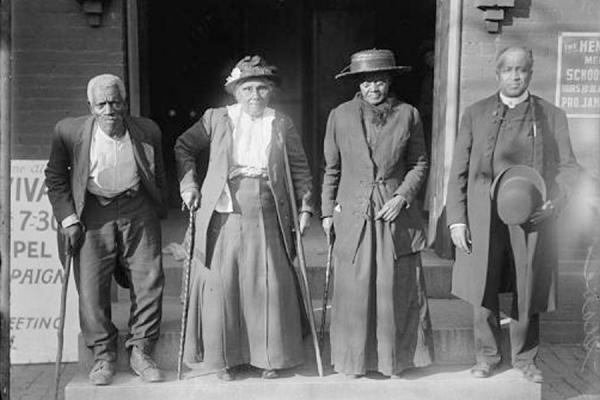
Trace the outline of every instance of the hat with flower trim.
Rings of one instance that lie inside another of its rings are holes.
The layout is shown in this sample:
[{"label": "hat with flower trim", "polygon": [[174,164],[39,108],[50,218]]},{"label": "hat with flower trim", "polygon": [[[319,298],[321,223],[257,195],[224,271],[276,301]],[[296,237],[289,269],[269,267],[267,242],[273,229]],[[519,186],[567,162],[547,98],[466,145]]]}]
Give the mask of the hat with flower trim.
[{"label": "hat with flower trim", "polygon": [[232,94],[234,93],[236,87],[241,83],[252,78],[265,78],[271,80],[277,85],[279,85],[281,80],[278,74],[277,67],[268,64],[265,59],[258,55],[254,55],[252,56],[246,56],[240,60],[232,70],[230,74],[226,79],[225,86],[226,91]]}]

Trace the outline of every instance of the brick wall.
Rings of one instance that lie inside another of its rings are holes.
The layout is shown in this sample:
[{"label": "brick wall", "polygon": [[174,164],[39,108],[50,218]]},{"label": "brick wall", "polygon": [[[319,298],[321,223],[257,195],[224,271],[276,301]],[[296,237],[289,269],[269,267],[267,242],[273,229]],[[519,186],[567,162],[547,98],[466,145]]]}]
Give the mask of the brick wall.
[{"label": "brick wall", "polygon": [[13,1],[13,104],[12,127],[13,159],[44,159],[48,157],[50,140],[55,122],[67,116],[76,116],[88,113],[86,101],[86,82],[95,75],[108,72],[124,76],[123,8],[121,0],[112,0],[105,5],[102,27],[90,27],[78,1],[74,0],[54,0],[50,1],[28,0]]},{"label": "brick wall", "polygon": [[[600,32],[600,0],[546,0],[542,1],[516,0],[514,8],[508,11],[499,34],[488,34],[484,25],[483,12],[475,6],[476,0],[464,0],[462,43],[460,111],[463,111],[466,106],[494,92],[496,87],[494,60],[497,52],[508,45],[519,44],[533,48],[535,62],[533,78],[530,87],[533,92],[554,104],[556,86],[558,37],[561,32]],[[581,163],[586,167],[595,171],[600,170],[600,129],[599,120],[570,118],[569,122],[573,147]]]}]

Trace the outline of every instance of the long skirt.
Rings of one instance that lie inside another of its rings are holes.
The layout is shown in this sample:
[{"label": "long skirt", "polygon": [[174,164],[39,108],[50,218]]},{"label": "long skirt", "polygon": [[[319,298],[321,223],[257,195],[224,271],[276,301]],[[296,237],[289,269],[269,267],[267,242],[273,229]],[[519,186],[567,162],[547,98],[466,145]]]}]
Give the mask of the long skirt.
[{"label": "long skirt", "polygon": [[191,284],[191,297],[185,358],[187,362],[202,361],[203,368],[214,369],[249,364],[262,369],[278,369],[291,367],[302,363],[303,351],[300,312],[292,266],[286,252],[277,217],[274,198],[266,180],[259,178],[235,178],[229,182],[233,203],[234,213],[214,213],[209,226],[207,253],[208,266],[195,265],[196,273]]},{"label": "long skirt", "polygon": [[334,289],[332,304],[331,336],[332,362],[336,371],[347,374],[364,374],[368,371],[378,371],[385,375],[397,375],[407,368],[429,365],[433,356],[432,333],[421,263],[420,253],[401,256],[394,260],[393,240],[388,224],[379,220],[367,221],[354,263],[335,260]]}]

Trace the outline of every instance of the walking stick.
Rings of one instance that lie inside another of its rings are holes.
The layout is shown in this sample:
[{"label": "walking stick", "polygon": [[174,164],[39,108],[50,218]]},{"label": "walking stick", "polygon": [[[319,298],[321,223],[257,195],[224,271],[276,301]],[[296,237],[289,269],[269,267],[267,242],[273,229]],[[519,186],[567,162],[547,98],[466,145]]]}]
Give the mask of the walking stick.
[{"label": "walking stick", "polygon": [[330,284],[330,280],[333,272],[332,269],[333,238],[333,232],[328,237],[328,249],[327,258],[325,279],[324,288],[324,292],[322,305],[321,324],[320,323],[319,342],[322,349],[324,345],[324,341],[326,320],[327,305],[329,294]]},{"label": "walking stick", "polygon": [[63,350],[65,317],[66,313],[66,302],[72,259],[71,248],[67,243],[66,249],[65,268],[61,291],[59,318],[59,325],[57,333],[57,352],[55,364],[55,386],[54,399],[57,400],[59,397],[59,386],[61,374],[61,367]]},{"label": "walking stick", "polygon": [[302,278],[301,280],[304,286],[304,294],[303,298],[309,322],[318,371],[319,376],[323,378],[323,371],[320,348],[317,336],[314,316],[312,308],[312,300],[308,280],[302,237],[300,230],[298,212],[290,167],[285,143],[285,139],[283,142],[284,164],[288,187],[292,212],[293,222],[296,235],[297,254]]},{"label": "walking stick", "polygon": [[183,354],[184,352],[185,341],[187,326],[187,322],[189,303],[189,285],[193,254],[195,234],[195,212],[190,207],[189,214],[188,231],[190,236],[188,256],[184,267],[182,285],[182,292],[183,296],[182,301],[182,306],[181,327],[177,367],[177,379],[181,381],[182,375]]}]

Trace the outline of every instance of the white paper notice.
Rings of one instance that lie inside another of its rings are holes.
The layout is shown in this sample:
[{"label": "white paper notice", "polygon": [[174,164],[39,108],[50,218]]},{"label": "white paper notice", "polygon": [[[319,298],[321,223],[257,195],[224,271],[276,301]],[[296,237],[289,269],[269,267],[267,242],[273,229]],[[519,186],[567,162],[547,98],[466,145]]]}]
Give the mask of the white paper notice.
[{"label": "white paper notice", "polygon": [[[56,237],[57,223],[53,216],[44,181],[44,170],[47,160],[12,160],[11,167],[11,330],[11,362],[16,364],[27,363],[46,363],[55,361],[57,348],[57,331],[59,320],[60,295],[64,277],[64,271],[59,260]],[[63,361],[77,361],[77,339],[79,328],[77,295],[71,272],[67,301],[64,336]]]}]

